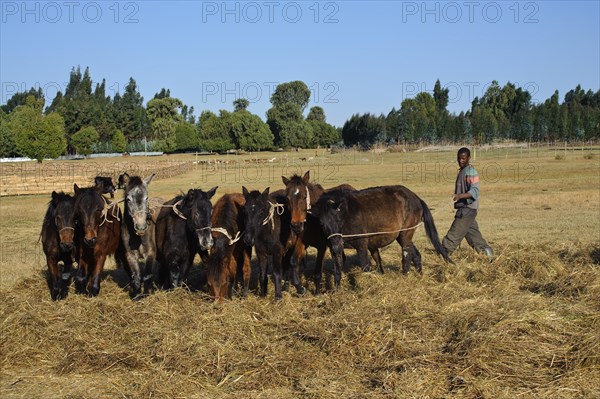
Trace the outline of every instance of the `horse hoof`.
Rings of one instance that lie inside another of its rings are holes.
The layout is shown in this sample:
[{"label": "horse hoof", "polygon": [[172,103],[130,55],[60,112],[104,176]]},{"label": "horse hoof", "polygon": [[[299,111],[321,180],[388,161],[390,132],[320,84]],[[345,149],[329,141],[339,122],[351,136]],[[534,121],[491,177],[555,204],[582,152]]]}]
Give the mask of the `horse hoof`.
[{"label": "horse hoof", "polygon": [[297,295],[302,296],[306,293],[306,289],[302,286],[298,286],[296,287],[297,291]]}]

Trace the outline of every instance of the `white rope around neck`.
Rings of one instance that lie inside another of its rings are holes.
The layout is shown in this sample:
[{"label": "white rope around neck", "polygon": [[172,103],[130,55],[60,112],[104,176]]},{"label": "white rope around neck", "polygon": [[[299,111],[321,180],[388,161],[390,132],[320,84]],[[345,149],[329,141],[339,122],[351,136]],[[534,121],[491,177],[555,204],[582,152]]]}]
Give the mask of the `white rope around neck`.
[{"label": "white rope around neck", "polygon": [[270,206],[269,215],[263,220],[262,225],[265,225],[270,222],[271,224],[271,229],[274,230],[274,217],[276,210],[278,217],[282,215],[284,211],[284,206],[283,204],[275,203],[275,204],[269,201]]}]

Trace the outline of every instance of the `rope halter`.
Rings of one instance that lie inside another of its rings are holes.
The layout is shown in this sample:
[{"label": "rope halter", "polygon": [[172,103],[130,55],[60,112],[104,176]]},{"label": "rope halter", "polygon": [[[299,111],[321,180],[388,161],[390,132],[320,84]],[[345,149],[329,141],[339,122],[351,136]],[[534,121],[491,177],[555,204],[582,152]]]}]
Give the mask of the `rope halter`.
[{"label": "rope halter", "polygon": [[271,229],[274,230],[274,216],[276,211],[278,216],[281,216],[284,212],[285,208],[283,204],[275,203],[273,203],[269,201],[270,207],[269,211],[269,215],[263,220],[262,225],[265,225],[270,222],[271,224]]},{"label": "rope halter", "polygon": [[241,233],[239,230],[233,238],[228,231],[226,229],[218,227],[215,227],[211,229],[213,232],[217,232],[222,234],[226,236],[229,240],[229,245],[232,245],[241,239]]}]

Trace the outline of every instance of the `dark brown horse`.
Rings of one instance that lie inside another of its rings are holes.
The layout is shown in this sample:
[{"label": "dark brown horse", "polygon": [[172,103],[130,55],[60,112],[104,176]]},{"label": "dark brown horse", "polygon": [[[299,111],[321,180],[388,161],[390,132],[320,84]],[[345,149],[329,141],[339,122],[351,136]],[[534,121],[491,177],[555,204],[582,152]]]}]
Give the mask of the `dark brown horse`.
[{"label": "dark brown horse", "polygon": [[195,255],[199,252],[204,259],[213,244],[211,220],[212,205],[210,201],[218,187],[214,187],[206,192],[199,189],[190,189],[186,195],[177,196],[163,205],[156,222],[156,236],[157,254],[160,267],[159,275],[155,277],[160,288],[174,288],[180,285],[187,276]]},{"label": "dark brown horse", "polygon": [[74,187],[75,195],[74,215],[77,223],[75,232],[78,243],[79,268],[75,279],[78,291],[85,292],[92,297],[99,294],[101,277],[107,256],[115,254],[119,244],[122,215],[117,203],[111,203],[94,187],[81,189],[75,183]]},{"label": "dark brown horse", "polygon": [[143,281],[145,295],[152,290],[152,280],[153,272],[157,271],[156,258],[155,223],[150,213],[149,204],[148,186],[154,176],[154,173],[143,180],[137,176],[131,177],[127,174],[123,174],[124,190],[124,218],[121,227],[121,241],[120,256],[124,258],[123,262],[131,278],[130,292],[131,298],[136,298],[141,292]]},{"label": "dark brown horse", "polygon": [[[287,209],[287,199],[282,195],[273,194],[269,195],[269,187],[262,192],[256,191],[249,192],[246,188],[242,187],[246,203],[243,210],[244,214],[244,224],[245,230],[243,239],[246,246],[250,247],[254,246],[260,269],[260,295],[264,297],[267,291],[267,264],[272,263],[272,275],[275,287],[275,297],[277,301],[282,298],[282,278],[289,263],[284,261],[284,256],[293,245],[289,211]],[[303,294],[305,290],[300,283],[297,273],[292,273],[292,283],[296,288],[299,294]]]},{"label": "dark brown horse", "polygon": [[213,248],[212,246],[208,260],[207,281],[210,295],[220,302],[227,298],[231,298],[236,279],[240,274],[243,285],[243,296],[247,296],[250,277],[250,262],[252,247],[247,247],[240,238],[244,230],[243,209],[245,202],[244,195],[237,193],[223,195],[214,205],[211,218],[212,224]]},{"label": "dark brown horse", "polygon": [[[71,279],[71,271],[73,260],[75,256],[74,233],[75,229],[74,214],[74,198],[69,195],[62,192],[58,193],[53,191],[43,222],[41,236],[43,250],[46,257],[49,274],[48,279],[48,283],[52,300],[58,300],[66,298]],[[63,263],[62,274],[59,269],[59,262]]]},{"label": "dark brown horse", "polygon": [[345,246],[357,249],[360,267],[369,268],[367,249],[375,259],[378,267],[382,270],[382,263],[377,249],[388,245],[395,240],[402,246],[402,269],[404,273],[408,272],[412,263],[418,272],[421,273],[421,255],[412,240],[416,228],[424,223],[427,236],[437,252],[448,262],[452,262],[441,244],[431,213],[426,203],[405,186],[382,186],[357,191],[337,190],[324,194],[310,211],[318,218],[323,231],[327,236],[329,246],[334,259],[334,279],[336,287],[340,287],[341,269],[343,262],[343,250]]},{"label": "dark brown horse", "polygon": [[294,246],[293,253],[290,257],[290,262],[294,273],[299,274],[299,266],[303,261],[306,253],[306,249],[310,246],[317,248],[317,257],[314,272],[315,294],[320,294],[321,288],[323,261],[327,245],[327,237],[322,231],[321,227],[317,218],[309,214],[311,208],[324,193],[334,190],[356,190],[351,185],[343,184],[326,190],[320,185],[309,182],[311,172],[307,171],[304,176],[294,175],[288,179],[282,175],[282,180],[285,186],[285,194],[288,200],[291,216],[291,226],[297,237]]}]

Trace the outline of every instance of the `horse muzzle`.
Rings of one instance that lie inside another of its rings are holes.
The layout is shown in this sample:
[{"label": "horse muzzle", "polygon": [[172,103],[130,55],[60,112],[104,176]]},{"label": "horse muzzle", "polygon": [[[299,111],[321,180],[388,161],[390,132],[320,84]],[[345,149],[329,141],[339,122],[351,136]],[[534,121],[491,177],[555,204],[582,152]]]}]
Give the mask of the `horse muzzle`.
[{"label": "horse muzzle", "polygon": [[297,235],[301,234],[303,232],[304,224],[303,222],[292,222],[291,224],[291,228],[293,232]]},{"label": "horse muzzle", "polygon": [[135,225],[134,228],[136,235],[141,236],[145,235],[147,231],[148,226],[146,225],[141,226]]},{"label": "horse muzzle", "polygon": [[214,241],[213,243],[212,235],[209,234],[208,237],[199,237],[199,244],[201,249],[206,250],[210,250],[210,248],[212,248]]},{"label": "horse muzzle", "polygon": [[62,252],[67,252],[71,251],[74,247],[74,246],[73,242],[61,242],[59,245]]},{"label": "horse muzzle", "polygon": [[90,239],[84,238],[83,241],[86,246],[92,248],[96,245],[97,239],[98,238],[94,237]]}]

